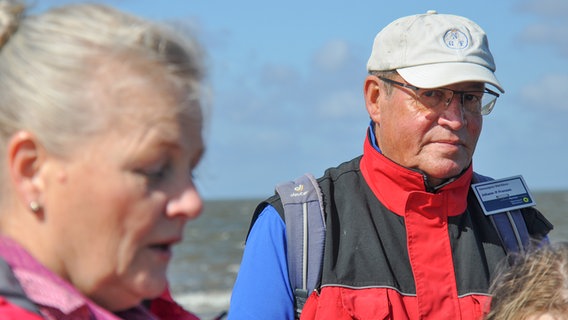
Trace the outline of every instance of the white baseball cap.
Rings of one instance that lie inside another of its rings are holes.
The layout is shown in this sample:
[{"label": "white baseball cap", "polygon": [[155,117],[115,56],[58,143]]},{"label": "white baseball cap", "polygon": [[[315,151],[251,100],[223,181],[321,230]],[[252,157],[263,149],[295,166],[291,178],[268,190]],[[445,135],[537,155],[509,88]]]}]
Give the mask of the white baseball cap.
[{"label": "white baseball cap", "polygon": [[376,35],[371,54],[367,64],[367,71],[385,71],[396,70],[408,83],[421,88],[437,88],[460,82],[471,81],[489,83],[502,92],[505,92],[494,73],[496,69],[493,57],[489,49],[487,36],[480,26],[468,19],[460,16],[445,14],[439,14],[431,9],[428,13],[399,18],[388,25]]}]

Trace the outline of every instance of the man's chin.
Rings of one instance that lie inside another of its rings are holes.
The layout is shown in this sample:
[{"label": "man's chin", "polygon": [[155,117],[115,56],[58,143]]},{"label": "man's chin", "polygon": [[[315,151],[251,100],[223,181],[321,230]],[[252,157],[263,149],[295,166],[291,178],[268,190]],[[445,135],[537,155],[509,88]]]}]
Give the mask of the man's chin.
[{"label": "man's chin", "polygon": [[469,166],[470,161],[467,165],[465,163],[447,159],[443,159],[436,163],[431,166],[425,170],[423,170],[430,179],[441,181],[445,181],[456,177],[461,175]]}]

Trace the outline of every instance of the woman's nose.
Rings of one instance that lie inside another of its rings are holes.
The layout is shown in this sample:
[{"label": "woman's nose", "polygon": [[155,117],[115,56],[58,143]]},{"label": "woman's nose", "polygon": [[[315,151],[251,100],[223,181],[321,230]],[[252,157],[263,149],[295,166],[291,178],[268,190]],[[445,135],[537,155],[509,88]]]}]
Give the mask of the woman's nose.
[{"label": "woman's nose", "polygon": [[193,183],[190,183],[187,187],[182,190],[179,194],[171,198],[167,206],[167,215],[171,217],[180,216],[185,217],[189,219],[194,219],[198,217],[201,213],[203,208],[203,202],[199,193]]}]

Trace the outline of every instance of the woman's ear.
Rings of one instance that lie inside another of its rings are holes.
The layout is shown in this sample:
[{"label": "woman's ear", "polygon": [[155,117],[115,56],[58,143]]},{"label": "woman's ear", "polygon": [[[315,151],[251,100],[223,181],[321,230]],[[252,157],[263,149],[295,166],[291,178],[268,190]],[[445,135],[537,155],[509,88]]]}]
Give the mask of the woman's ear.
[{"label": "woman's ear", "polygon": [[380,112],[379,99],[381,92],[380,81],[378,77],[371,75],[366,77],[364,84],[364,97],[367,111],[372,121],[376,123],[380,123]]},{"label": "woman's ear", "polygon": [[42,202],[41,196],[43,188],[40,172],[44,159],[45,151],[37,139],[32,133],[25,131],[19,131],[12,136],[8,142],[7,157],[7,165],[14,191],[17,197],[22,203],[22,205],[35,212],[41,208]]}]

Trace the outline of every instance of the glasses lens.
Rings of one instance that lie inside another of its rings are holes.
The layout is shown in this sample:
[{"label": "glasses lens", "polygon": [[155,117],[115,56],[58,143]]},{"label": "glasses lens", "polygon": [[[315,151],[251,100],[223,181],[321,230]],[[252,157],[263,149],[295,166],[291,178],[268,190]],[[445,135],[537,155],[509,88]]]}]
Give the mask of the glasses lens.
[{"label": "glasses lens", "polygon": [[489,92],[461,92],[462,97],[462,101],[464,109],[472,114],[477,114],[486,115],[490,113],[495,105],[497,96]]},{"label": "glasses lens", "polygon": [[481,113],[482,115],[486,115],[490,114],[494,107],[496,103],[497,96],[487,92],[483,94],[483,97],[481,101]]},{"label": "glasses lens", "polygon": [[408,88],[415,90],[416,98],[425,106],[435,111],[441,111],[450,104],[457,93],[461,99],[461,103],[464,109],[463,110],[473,114],[488,115],[493,109],[499,95],[488,89],[484,91],[456,91],[444,88],[432,89],[423,89],[414,87],[410,85],[406,85],[389,79],[379,77],[385,82]]},{"label": "glasses lens", "polygon": [[453,92],[441,89],[420,89],[417,91],[417,95],[421,103],[428,107],[432,109],[437,110],[444,107],[448,101],[452,99]]}]

